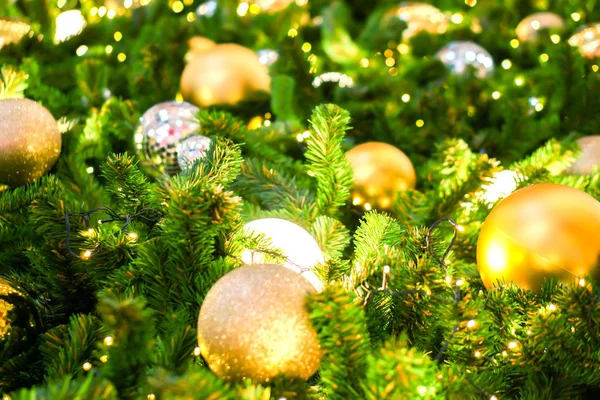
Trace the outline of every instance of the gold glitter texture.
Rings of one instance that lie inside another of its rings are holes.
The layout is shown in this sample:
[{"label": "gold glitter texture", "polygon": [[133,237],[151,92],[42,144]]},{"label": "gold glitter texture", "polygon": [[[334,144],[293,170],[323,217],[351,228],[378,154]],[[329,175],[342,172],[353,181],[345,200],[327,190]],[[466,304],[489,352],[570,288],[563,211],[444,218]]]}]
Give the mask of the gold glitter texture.
[{"label": "gold glitter texture", "polygon": [[310,322],[308,313],[305,308],[305,299],[308,294],[316,292],[311,284],[299,274],[282,266],[270,264],[245,265],[226,274],[209,291],[201,307],[198,323],[198,339],[201,352],[212,371],[227,380],[240,381],[244,378],[249,378],[256,382],[266,382],[278,375],[308,379],[316,372],[320,364],[321,352],[316,333]]},{"label": "gold glitter texture", "polygon": [[18,186],[33,182],[49,171],[59,157],[61,148],[61,136],[57,122],[46,108],[29,99],[5,99],[0,101],[0,184],[12,186]]},{"label": "gold glitter texture", "polygon": [[[4,337],[7,334],[10,327],[9,323],[7,319],[8,314],[14,307],[13,305],[2,298],[0,298],[0,339]],[[0,296],[7,296],[13,294],[21,295],[18,291],[14,290],[6,281],[0,278]]]}]

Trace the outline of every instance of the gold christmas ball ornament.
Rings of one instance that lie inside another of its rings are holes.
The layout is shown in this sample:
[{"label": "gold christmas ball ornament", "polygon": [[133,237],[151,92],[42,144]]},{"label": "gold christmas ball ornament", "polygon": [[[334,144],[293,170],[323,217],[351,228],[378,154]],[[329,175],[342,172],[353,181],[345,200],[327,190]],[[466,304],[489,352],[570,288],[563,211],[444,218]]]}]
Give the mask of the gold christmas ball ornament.
[{"label": "gold christmas ball ornament", "polygon": [[267,382],[279,374],[292,378],[308,379],[316,372],[320,364],[321,352],[316,332],[312,326],[305,306],[306,296],[314,292],[313,287],[297,273],[279,265],[263,264],[243,266],[230,272],[221,278],[209,291],[201,307],[198,323],[198,340],[201,353],[211,370],[218,375],[230,381],[240,381],[245,378],[249,378],[256,382]]},{"label": "gold christmas ball ornament", "polygon": [[560,281],[570,283],[589,275],[599,279],[600,241],[600,203],[591,196],[580,190],[566,186],[554,184],[538,184],[518,190],[500,202],[492,211],[484,222],[477,244],[477,264],[485,287],[490,288],[500,279],[507,283],[512,282],[525,289],[540,290],[543,281],[553,277]]},{"label": "gold christmas ball ornament", "polygon": [[373,207],[384,210],[390,209],[395,201],[398,192],[416,187],[416,174],[410,159],[400,150],[390,144],[378,142],[368,142],[357,146],[350,150],[346,155],[353,169],[354,185],[352,200],[354,205],[362,205],[368,210]]},{"label": "gold christmas ball ornament", "polygon": [[201,107],[206,107],[216,105],[234,105],[242,101],[256,100],[263,93],[270,93],[270,79],[268,67],[260,62],[258,54],[247,48],[236,44],[216,44],[204,38],[194,38],[190,41],[191,49],[187,56],[188,62],[182,74],[180,89],[184,99]]},{"label": "gold christmas ball ornament", "polygon": [[594,135],[596,136],[591,136],[580,138],[577,142],[581,148],[581,154],[577,161],[574,162],[569,169],[570,173],[578,175],[587,175],[592,173],[596,170],[600,169],[600,135]]},{"label": "gold christmas ball ornament", "polygon": [[5,45],[13,43],[18,43],[30,30],[30,26],[26,23],[10,19],[0,18],[0,49]]},{"label": "gold christmas ball ornament", "polygon": [[446,32],[448,27],[448,18],[437,8],[429,4],[417,2],[403,2],[386,13],[386,18],[398,18],[406,23],[407,27],[404,31],[402,35],[405,40],[410,38],[420,32],[426,32],[432,34],[442,34]]},{"label": "gold christmas ball ornament", "polygon": [[[274,218],[264,218],[247,223],[243,228],[247,233],[264,235],[268,239],[275,250],[279,250],[287,260],[283,266],[299,274],[304,278],[318,291],[323,290],[323,284],[313,271],[316,266],[324,263],[324,258],[320,248],[315,239],[305,230],[301,227],[291,222],[282,219]],[[253,249],[246,249],[242,254],[242,261],[247,264],[262,264],[268,262],[270,257],[268,253],[257,251]]]},{"label": "gold christmas ball ornament", "polygon": [[18,186],[33,182],[48,172],[59,157],[61,149],[61,136],[57,122],[46,108],[31,100],[15,98],[0,100],[0,184],[12,186]]},{"label": "gold christmas ball ornament", "polygon": [[9,285],[4,279],[0,278],[0,340],[4,338],[8,334],[12,326],[12,314],[18,310],[15,307],[15,298],[22,298],[22,294]]},{"label": "gold christmas ball ornament", "polygon": [[518,25],[516,29],[516,34],[519,41],[524,42],[528,42],[536,40],[538,37],[540,31],[551,29],[562,29],[565,27],[565,23],[562,17],[554,13],[548,12],[539,12],[531,15],[522,20]]},{"label": "gold christmas ball ornament", "polygon": [[571,46],[578,47],[582,55],[588,58],[593,58],[600,57],[600,23],[594,23],[581,27],[574,35],[569,38],[568,42]]},{"label": "gold christmas ball ornament", "polygon": [[[257,6],[260,12],[274,13],[281,11],[291,5],[296,0],[241,0],[240,3],[240,7],[242,7],[237,10],[244,9],[248,10],[251,6]],[[249,6],[243,6],[244,3]],[[302,3],[306,4],[307,0]]]}]

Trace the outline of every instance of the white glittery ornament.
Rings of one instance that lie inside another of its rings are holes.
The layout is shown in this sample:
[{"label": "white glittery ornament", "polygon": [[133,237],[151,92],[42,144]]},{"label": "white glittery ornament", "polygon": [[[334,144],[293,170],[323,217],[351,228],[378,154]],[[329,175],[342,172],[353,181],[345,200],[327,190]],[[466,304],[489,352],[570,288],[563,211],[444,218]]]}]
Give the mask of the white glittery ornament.
[{"label": "white glittery ornament", "polygon": [[580,27],[577,31],[567,42],[572,46],[577,46],[584,57],[593,58],[600,57],[600,23],[595,23]]},{"label": "white glittery ornament", "polygon": [[405,22],[407,26],[403,33],[403,39],[408,39],[420,32],[427,32],[433,34],[441,34],[445,33],[448,27],[448,18],[437,8],[429,4],[417,2],[402,2],[396,7],[389,11],[386,15],[388,17],[396,17]]},{"label": "white glittery ornament", "polygon": [[187,102],[168,101],[156,105],[147,110],[140,119],[135,131],[136,150],[148,172],[155,174],[164,172],[171,175],[178,173],[180,169],[177,157],[177,147],[182,140],[196,133],[201,128],[196,118],[199,108]]},{"label": "white glittery ornament", "polygon": [[[297,272],[310,282],[317,291],[323,290],[323,283],[314,272],[314,268],[318,265],[324,263],[324,257],[318,244],[311,234],[298,225],[286,220],[275,218],[264,218],[247,223],[244,227],[244,230],[249,233],[263,235],[270,240],[273,248],[279,250],[287,260],[283,265],[287,268]],[[246,249],[241,256],[243,262],[247,264],[261,264],[269,261],[269,255],[265,253],[256,251],[252,249]]]},{"label": "white glittery ornament", "polygon": [[520,42],[528,42],[537,39],[539,32],[544,30],[564,28],[565,24],[563,18],[555,13],[547,12],[539,12],[531,15],[522,20],[516,28],[516,33]]},{"label": "white glittery ornament", "polygon": [[443,47],[435,56],[441,60],[452,73],[456,75],[462,75],[468,72],[470,65],[474,70],[474,75],[479,78],[484,78],[492,75],[494,68],[494,62],[491,55],[482,47],[474,42],[466,41],[454,41]]},{"label": "white glittery ornament", "polygon": [[208,150],[209,150],[211,143],[211,139],[207,137],[199,135],[194,135],[182,140],[176,148],[178,165],[183,170],[187,168],[193,164],[195,160],[205,157]]}]

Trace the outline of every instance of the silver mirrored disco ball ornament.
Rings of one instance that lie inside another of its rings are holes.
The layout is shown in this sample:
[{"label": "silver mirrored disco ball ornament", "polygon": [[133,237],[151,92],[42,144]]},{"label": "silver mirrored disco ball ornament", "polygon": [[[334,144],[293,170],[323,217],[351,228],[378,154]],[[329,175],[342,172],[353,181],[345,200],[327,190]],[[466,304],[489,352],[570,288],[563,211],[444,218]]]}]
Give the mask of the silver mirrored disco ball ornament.
[{"label": "silver mirrored disco ball ornament", "polygon": [[142,160],[142,167],[150,174],[155,176],[164,173],[174,175],[180,171],[177,156],[177,147],[182,140],[198,132],[200,126],[195,115],[200,111],[198,107],[186,102],[168,101],[156,105],[147,110],[140,119],[135,131],[135,143],[138,154]]},{"label": "silver mirrored disco ball ornament", "polygon": [[177,159],[179,167],[183,170],[191,166],[197,159],[205,157],[211,145],[211,139],[207,137],[199,135],[193,135],[181,141],[177,147]]},{"label": "silver mirrored disco ball ornament", "polygon": [[273,65],[278,59],[279,55],[277,51],[270,49],[262,49],[257,51],[257,54],[259,58],[259,62],[264,65],[269,66]]},{"label": "silver mirrored disco ball ornament", "polygon": [[463,75],[467,73],[470,65],[474,70],[474,75],[481,79],[492,75],[494,68],[494,62],[489,52],[479,45],[470,41],[454,41],[443,47],[435,56],[455,75]]}]

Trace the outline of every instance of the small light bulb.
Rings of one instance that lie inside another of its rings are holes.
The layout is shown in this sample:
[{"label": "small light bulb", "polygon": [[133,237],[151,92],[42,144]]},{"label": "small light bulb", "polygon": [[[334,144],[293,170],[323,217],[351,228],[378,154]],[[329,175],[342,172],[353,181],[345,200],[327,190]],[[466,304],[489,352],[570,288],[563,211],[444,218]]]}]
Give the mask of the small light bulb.
[{"label": "small light bulb", "polygon": [[476,326],[476,321],[474,320],[470,320],[469,322],[468,320],[467,327],[472,329],[473,328]]},{"label": "small light bulb", "polygon": [[517,342],[513,341],[509,343],[508,346],[509,349],[515,349],[517,346]]},{"label": "small light bulb", "polygon": [[132,240],[136,240],[138,238],[138,234],[134,232],[130,232],[128,235],[128,237]]},{"label": "small light bulb", "polygon": [[385,274],[389,274],[391,269],[389,265],[385,265],[383,268],[383,273]]},{"label": "small light bulb", "polygon": [[476,358],[480,358],[482,355],[483,354],[479,351],[475,351],[474,355]]},{"label": "small light bulb", "polygon": [[92,254],[92,251],[90,250],[86,250],[83,254],[82,258],[86,260],[90,258]]},{"label": "small light bulb", "polygon": [[88,362],[85,362],[83,365],[83,369],[86,371],[88,371],[92,368],[92,364]]},{"label": "small light bulb", "polygon": [[511,47],[516,48],[514,49],[518,48],[520,43],[518,39],[512,39],[510,42]]},{"label": "small light bulb", "polygon": [[496,100],[500,98],[501,97],[501,93],[498,91],[494,91],[492,94],[492,98]]},{"label": "small light bulb", "polygon": [[503,68],[507,70],[511,68],[512,66],[512,62],[508,59],[504,59],[501,64]]},{"label": "small light bulb", "polygon": [[420,128],[424,126],[425,123],[424,122],[422,119],[420,119],[416,121],[416,126]]},{"label": "small light bulb", "polygon": [[104,338],[104,344],[107,346],[112,346],[114,344],[114,340],[113,337],[109,336],[108,336]]},{"label": "small light bulb", "polygon": [[579,285],[582,287],[586,286],[585,285],[585,281],[582,277],[580,280],[579,278]]},{"label": "small light bulb", "polygon": [[193,355],[197,357],[200,356],[201,352],[201,351],[200,347],[195,347],[194,352],[193,350]]},{"label": "small light bulb", "polygon": [[107,363],[108,361],[108,355],[104,355],[100,357],[100,361],[103,363]]},{"label": "small light bulb", "polygon": [[364,204],[364,208],[366,211],[370,211],[372,209],[372,205],[371,207],[370,203],[366,203]]},{"label": "small light bulb", "polygon": [[408,103],[410,101],[411,97],[409,94],[403,94],[401,99],[404,103]]}]

